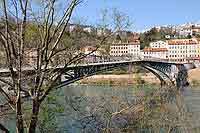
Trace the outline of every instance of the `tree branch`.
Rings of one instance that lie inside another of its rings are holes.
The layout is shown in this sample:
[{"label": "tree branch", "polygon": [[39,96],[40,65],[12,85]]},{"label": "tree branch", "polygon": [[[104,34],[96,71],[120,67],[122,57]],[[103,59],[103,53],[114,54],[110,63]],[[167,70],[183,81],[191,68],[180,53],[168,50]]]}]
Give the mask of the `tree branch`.
[{"label": "tree branch", "polygon": [[0,123],[0,129],[6,133],[9,133],[9,130],[4,126]]}]

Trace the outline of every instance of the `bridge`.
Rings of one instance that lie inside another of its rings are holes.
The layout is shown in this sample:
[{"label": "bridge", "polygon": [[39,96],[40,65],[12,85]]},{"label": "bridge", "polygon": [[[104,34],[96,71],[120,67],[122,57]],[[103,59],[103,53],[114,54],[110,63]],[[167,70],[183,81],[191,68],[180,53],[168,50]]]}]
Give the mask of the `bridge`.
[{"label": "bridge", "polygon": [[[112,70],[117,68],[121,68],[133,66],[139,66],[147,70],[152,73],[160,80],[161,84],[161,85],[168,84],[172,84],[177,86],[177,88],[183,87],[189,85],[188,80],[187,81],[188,76],[187,71],[198,67],[198,63],[178,63],[170,62],[165,60],[151,59],[146,60],[133,57],[103,57],[89,56],[83,60],[81,64],[79,64],[75,65],[75,64],[65,67],[61,65],[56,67],[57,68],[50,67],[47,69],[54,69],[63,71],[64,73],[60,78],[59,84],[58,84],[57,88],[59,88],[87,77],[98,74],[103,72]],[[24,67],[22,70],[28,74],[35,75],[33,74],[37,72],[36,71],[33,67]],[[0,71],[0,75],[6,77],[8,77],[10,73],[8,69],[1,69]]]}]

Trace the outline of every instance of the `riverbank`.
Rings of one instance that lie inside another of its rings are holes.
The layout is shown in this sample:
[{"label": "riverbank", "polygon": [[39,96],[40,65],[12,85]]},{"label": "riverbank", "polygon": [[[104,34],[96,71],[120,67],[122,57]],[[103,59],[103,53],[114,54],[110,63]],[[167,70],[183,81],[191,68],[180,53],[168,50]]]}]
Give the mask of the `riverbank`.
[{"label": "riverbank", "polygon": [[196,68],[198,69],[193,69],[189,71],[188,72],[188,76],[189,82],[193,85],[200,85],[200,68]]},{"label": "riverbank", "polygon": [[80,84],[87,84],[94,85],[92,84],[99,85],[97,84],[101,85],[105,84],[116,85],[123,85],[140,84],[148,83],[153,84],[159,84],[159,81],[153,74],[149,73],[141,73],[137,74],[124,74],[118,75],[114,74],[104,75],[95,75],[88,78],[84,79],[80,81]]},{"label": "riverbank", "polygon": [[[155,77],[156,76],[151,73],[138,73],[133,74],[121,74],[119,75],[115,74],[97,75],[92,76],[82,80],[79,82],[80,84],[99,85],[107,84],[114,85],[123,85],[140,84],[145,84],[143,83],[150,84],[160,84],[160,83],[159,79]],[[198,68],[199,69],[195,69],[188,71],[188,79],[191,85],[200,85],[200,69]]]}]

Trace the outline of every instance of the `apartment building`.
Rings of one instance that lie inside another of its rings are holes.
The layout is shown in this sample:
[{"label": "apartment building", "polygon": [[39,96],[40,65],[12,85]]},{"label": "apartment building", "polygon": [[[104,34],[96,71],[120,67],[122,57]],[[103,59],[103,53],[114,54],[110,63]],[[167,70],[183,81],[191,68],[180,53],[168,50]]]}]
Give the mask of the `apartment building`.
[{"label": "apartment building", "polygon": [[200,44],[197,45],[196,53],[197,55],[195,56],[200,58]]},{"label": "apartment building", "polygon": [[141,57],[145,59],[154,58],[166,59],[172,62],[187,62],[193,60],[198,58],[196,57],[200,57],[200,45],[196,38],[195,40],[194,38],[192,39],[173,39],[165,41],[159,41],[150,43],[150,48],[146,48],[141,51]]},{"label": "apartment building", "polygon": [[132,56],[139,57],[140,55],[140,43],[139,41],[131,42],[124,42],[120,41],[116,43],[113,43],[110,47],[110,55],[113,56]]},{"label": "apartment building", "polygon": [[141,50],[141,58],[145,60],[149,60],[147,59],[152,60],[167,60],[168,58],[168,49],[166,48],[143,48],[145,49]]},{"label": "apartment building", "polygon": [[197,50],[199,45],[197,40],[195,39],[175,39],[173,40],[169,40],[167,41],[168,45],[169,59],[170,61],[179,62],[184,62],[188,60],[192,59],[196,57],[198,57],[198,52]]}]

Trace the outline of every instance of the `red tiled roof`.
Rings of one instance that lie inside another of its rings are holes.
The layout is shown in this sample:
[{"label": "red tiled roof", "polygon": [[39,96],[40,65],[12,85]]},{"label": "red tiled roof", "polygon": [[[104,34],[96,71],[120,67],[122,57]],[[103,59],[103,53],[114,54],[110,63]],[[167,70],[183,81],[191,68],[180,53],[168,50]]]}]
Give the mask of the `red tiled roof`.
[{"label": "red tiled roof", "polygon": [[111,45],[140,45],[140,42],[138,41],[134,42],[126,42],[128,43],[124,42],[114,43]]},{"label": "red tiled roof", "polygon": [[167,52],[168,51],[167,48],[145,48],[144,47],[143,52]]},{"label": "red tiled roof", "polygon": [[167,41],[169,45],[194,45],[198,44],[198,41],[195,39],[175,39],[173,40],[169,40]]}]

